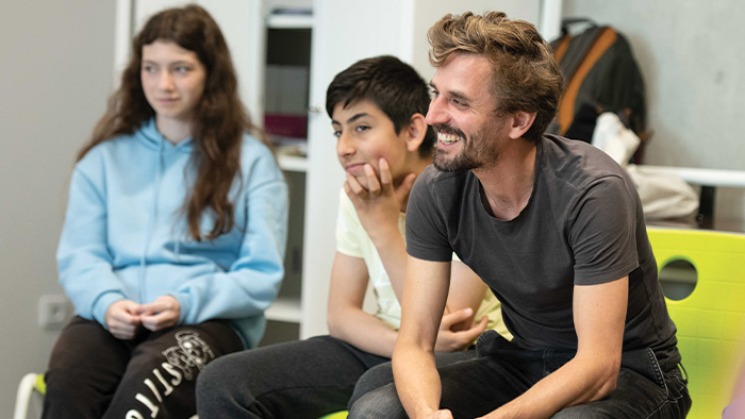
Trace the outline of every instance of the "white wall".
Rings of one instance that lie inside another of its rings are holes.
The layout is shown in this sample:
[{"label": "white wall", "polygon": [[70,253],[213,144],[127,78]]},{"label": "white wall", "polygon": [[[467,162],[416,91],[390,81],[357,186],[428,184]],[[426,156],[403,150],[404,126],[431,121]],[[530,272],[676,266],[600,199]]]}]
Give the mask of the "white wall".
[{"label": "white wall", "polygon": [[3,0],[0,15],[0,141],[0,314],[0,358],[3,364],[0,379],[0,417],[11,417],[17,384],[25,371],[44,371],[50,348],[58,333],[41,330],[36,324],[37,302],[40,295],[61,292],[57,279],[54,255],[63,215],[69,176],[77,149],[86,140],[96,120],[104,110],[105,102],[112,86],[114,2],[95,0],[46,1],[42,0]]},{"label": "white wall", "polygon": [[[739,0],[725,0],[702,2],[695,0],[660,1],[632,0],[614,2],[591,0],[563,0],[563,16],[590,17],[599,24],[610,24],[626,35],[631,43],[645,79],[648,102],[648,125],[655,132],[646,150],[644,162],[648,164],[717,169],[745,170],[745,141],[741,139],[744,117],[745,79],[742,75],[745,59],[742,49],[745,44],[745,9]],[[716,212],[719,217],[745,219],[745,189],[723,188],[717,192]]]}]

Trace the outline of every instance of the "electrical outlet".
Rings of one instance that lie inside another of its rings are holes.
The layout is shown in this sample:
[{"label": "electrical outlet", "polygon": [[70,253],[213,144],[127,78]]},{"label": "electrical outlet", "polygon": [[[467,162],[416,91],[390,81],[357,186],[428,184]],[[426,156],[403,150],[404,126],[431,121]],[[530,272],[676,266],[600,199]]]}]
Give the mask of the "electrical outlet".
[{"label": "electrical outlet", "polygon": [[38,323],[39,327],[48,330],[61,330],[71,317],[73,313],[73,307],[65,295],[59,294],[49,294],[40,296],[38,304]]}]

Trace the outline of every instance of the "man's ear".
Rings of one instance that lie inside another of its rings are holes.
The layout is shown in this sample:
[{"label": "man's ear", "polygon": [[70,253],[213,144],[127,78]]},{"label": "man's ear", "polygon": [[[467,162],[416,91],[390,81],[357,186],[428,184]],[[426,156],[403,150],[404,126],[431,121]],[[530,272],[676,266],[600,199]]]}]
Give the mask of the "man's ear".
[{"label": "man's ear", "polygon": [[417,151],[421,145],[425,137],[429,125],[426,123],[425,116],[419,113],[416,113],[411,116],[408,126],[402,129],[402,134],[404,134],[407,150],[411,152]]},{"label": "man's ear", "polygon": [[510,138],[514,139],[521,138],[530,128],[535,120],[536,116],[535,112],[530,113],[522,111],[519,111],[512,114],[511,121],[511,128],[509,134]]}]

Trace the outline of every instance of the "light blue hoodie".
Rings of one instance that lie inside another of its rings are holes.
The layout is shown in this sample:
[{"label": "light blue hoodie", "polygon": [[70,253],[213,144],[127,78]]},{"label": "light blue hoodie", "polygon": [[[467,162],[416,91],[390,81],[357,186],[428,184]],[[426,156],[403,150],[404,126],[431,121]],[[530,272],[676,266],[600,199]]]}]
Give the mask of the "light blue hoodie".
[{"label": "light blue hoodie", "polygon": [[[283,275],[283,263],[287,231],[288,203],[287,184],[269,149],[253,137],[244,135],[241,159],[241,179],[234,182],[230,196],[234,206],[236,227],[212,241],[196,242],[189,233],[183,207],[187,184],[191,185],[195,173],[189,161],[194,144],[191,138],[174,145],[165,140],[151,120],[133,135],[114,138],[95,147],[77,164],[72,175],[67,212],[57,254],[60,281],[80,316],[103,324],[106,311],[113,302],[124,299],[146,304],[165,294],[174,296],[180,304],[180,324],[193,324],[213,319],[225,319],[231,322],[248,347],[256,346],[263,334],[265,325],[264,312],[276,298]],[[205,213],[200,226],[203,232],[211,230],[213,218]]]}]

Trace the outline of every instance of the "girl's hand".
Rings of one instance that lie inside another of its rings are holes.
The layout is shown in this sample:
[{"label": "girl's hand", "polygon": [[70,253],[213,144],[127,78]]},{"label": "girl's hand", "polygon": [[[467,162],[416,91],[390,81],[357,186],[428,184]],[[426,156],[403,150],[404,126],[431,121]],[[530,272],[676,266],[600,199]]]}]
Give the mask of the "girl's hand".
[{"label": "girl's hand", "polygon": [[139,312],[140,305],[130,300],[120,300],[111,304],[108,309],[105,316],[105,322],[108,329],[111,334],[118,339],[125,340],[131,340],[136,334],[141,324]]},{"label": "girl's hand", "polygon": [[141,324],[147,329],[153,331],[159,331],[177,325],[180,315],[180,305],[176,298],[170,295],[165,295],[158,298],[151,303],[140,305]]}]

